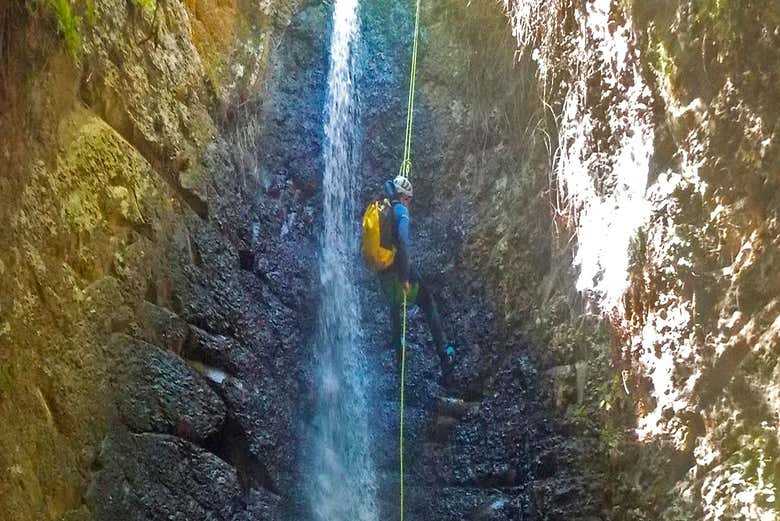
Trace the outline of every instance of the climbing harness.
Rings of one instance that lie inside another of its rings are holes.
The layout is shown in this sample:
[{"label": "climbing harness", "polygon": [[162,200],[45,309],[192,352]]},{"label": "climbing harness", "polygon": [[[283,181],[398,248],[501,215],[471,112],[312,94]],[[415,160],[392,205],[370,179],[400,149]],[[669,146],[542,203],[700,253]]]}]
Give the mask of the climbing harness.
[{"label": "climbing harness", "polygon": [[404,453],[403,449],[404,433],[404,398],[405,376],[406,337],[407,299],[406,293],[404,293],[402,307],[402,325],[401,348],[401,362],[400,385],[400,409],[399,448],[400,470],[400,521],[404,521]]},{"label": "climbing harness", "polygon": [[[403,160],[398,173],[407,178],[411,178],[411,154],[413,119],[414,102],[419,34],[420,10],[421,0],[416,0],[415,22],[411,64],[406,128]],[[399,443],[400,483],[400,521],[404,521],[404,452],[403,448],[404,434],[404,399],[405,377],[406,337],[407,315],[407,293],[403,292],[402,317],[401,358],[400,391],[400,410]]]},{"label": "climbing harness", "polygon": [[403,160],[398,173],[408,178],[411,176],[411,153],[412,139],[413,117],[415,90],[417,62],[419,35],[420,10],[421,0],[417,0],[416,5],[415,23],[410,76],[409,92],[407,108],[407,117]]}]

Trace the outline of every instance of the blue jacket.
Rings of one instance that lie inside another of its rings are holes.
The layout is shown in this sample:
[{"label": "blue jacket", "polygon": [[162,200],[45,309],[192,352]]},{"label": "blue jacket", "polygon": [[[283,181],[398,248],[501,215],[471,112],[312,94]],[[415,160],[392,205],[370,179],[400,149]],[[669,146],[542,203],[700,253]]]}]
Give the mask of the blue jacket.
[{"label": "blue jacket", "polygon": [[388,197],[391,201],[396,229],[394,235],[396,242],[396,254],[394,262],[391,268],[396,270],[402,282],[403,281],[409,281],[411,272],[410,261],[411,246],[410,225],[410,216],[407,208],[398,198],[391,180],[385,183],[385,191]]}]

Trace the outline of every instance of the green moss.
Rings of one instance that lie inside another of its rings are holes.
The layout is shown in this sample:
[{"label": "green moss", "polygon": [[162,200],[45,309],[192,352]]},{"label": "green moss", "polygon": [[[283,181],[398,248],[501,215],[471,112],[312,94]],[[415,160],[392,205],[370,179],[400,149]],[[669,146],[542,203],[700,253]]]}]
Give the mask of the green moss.
[{"label": "green moss", "polygon": [[677,70],[676,65],[668,49],[668,43],[661,40],[653,41],[653,45],[648,49],[649,53],[649,62],[654,71],[659,75],[669,80],[673,78]]},{"label": "green moss", "polygon": [[81,36],[80,32],[81,18],[74,15],[68,0],[49,0],[49,4],[56,18],[59,30],[63,37],[66,49],[73,57],[77,57],[80,52],[81,46]]},{"label": "green moss", "polygon": [[97,17],[96,13],[95,0],[85,0],[85,14],[87,22],[90,26],[95,26]]},{"label": "green moss", "polygon": [[737,2],[733,0],[700,0],[696,11],[698,19],[705,24],[713,28],[719,40],[724,41],[733,41],[737,36],[737,30],[739,13],[741,0]]},{"label": "green moss", "polygon": [[2,365],[0,368],[0,396],[7,394],[14,385],[15,377],[13,369],[10,365]]},{"label": "green moss", "polygon": [[85,17],[88,26],[94,26],[97,21],[97,16],[95,0],[28,0],[27,8],[41,9],[55,18],[58,31],[62,37],[67,52],[74,58],[78,58],[81,52],[83,21]]},{"label": "green moss", "polygon": [[156,0],[132,0],[133,4],[136,6],[146,10],[150,10],[154,8],[156,4]]},{"label": "green moss", "polygon": [[203,54],[203,67],[206,78],[214,90],[218,91],[223,84],[222,71],[226,64],[226,59],[216,51],[212,50],[211,51]]}]

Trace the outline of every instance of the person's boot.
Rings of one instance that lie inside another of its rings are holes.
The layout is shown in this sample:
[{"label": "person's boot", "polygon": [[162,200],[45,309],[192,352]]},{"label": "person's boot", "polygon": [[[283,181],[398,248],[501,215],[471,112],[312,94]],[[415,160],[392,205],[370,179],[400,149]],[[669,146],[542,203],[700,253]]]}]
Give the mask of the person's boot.
[{"label": "person's boot", "polygon": [[456,354],[454,345],[451,343],[445,347],[440,357],[441,361],[442,380],[441,382],[444,387],[448,387],[452,385],[452,380]]}]

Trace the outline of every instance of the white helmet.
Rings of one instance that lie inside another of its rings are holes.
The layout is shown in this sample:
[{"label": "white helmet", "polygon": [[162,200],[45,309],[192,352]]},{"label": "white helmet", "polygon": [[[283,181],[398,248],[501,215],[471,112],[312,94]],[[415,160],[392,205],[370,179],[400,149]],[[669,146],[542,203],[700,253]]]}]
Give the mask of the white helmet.
[{"label": "white helmet", "polygon": [[413,190],[412,185],[409,179],[404,176],[400,175],[395,177],[393,181],[393,185],[397,194],[400,195],[405,195],[411,197],[413,196]]}]

